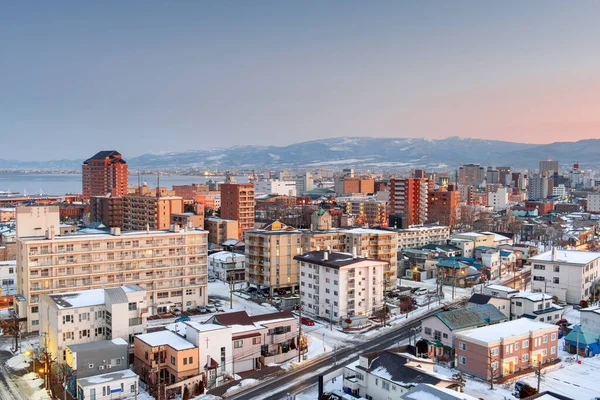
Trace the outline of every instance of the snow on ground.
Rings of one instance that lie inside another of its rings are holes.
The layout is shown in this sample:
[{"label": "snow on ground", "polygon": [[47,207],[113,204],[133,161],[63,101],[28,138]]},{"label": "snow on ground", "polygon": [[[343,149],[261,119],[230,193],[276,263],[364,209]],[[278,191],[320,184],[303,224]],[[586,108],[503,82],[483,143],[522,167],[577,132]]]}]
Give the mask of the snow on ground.
[{"label": "snow on ground", "polygon": [[[499,385],[501,384],[494,384],[494,390],[491,390],[489,382],[485,382],[474,378],[470,376],[467,376],[464,391],[465,393],[478,398],[483,398],[487,400],[500,400],[513,399],[512,392],[515,383]],[[445,376],[451,377],[458,372],[456,369],[452,369],[439,365],[434,365],[434,371]]]},{"label": "snow on ground", "polygon": [[22,354],[19,354],[9,359],[6,363],[7,366],[14,370],[27,368],[30,365],[28,361],[29,359],[30,358]]},{"label": "snow on ground", "polygon": [[45,382],[42,378],[41,379],[37,373],[31,372],[21,377],[21,379],[25,382],[32,388],[38,388]]},{"label": "snow on ground", "polygon": [[[328,375],[324,376],[324,392],[342,392],[343,386],[343,376],[340,369]],[[312,385],[311,387],[299,393],[296,393],[293,398],[296,400],[315,400],[318,396],[318,385]]]},{"label": "snow on ground", "polygon": [[51,398],[48,394],[46,390],[47,389],[39,389],[32,395],[31,400],[51,400]]},{"label": "snow on ground", "polygon": [[579,325],[580,321],[580,311],[573,308],[573,306],[566,306],[564,309],[563,313],[562,318],[567,319],[570,324]]},{"label": "snow on ground", "polygon": [[230,392],[236,391],[241,388],[245,386],[251,386],[255,385],[260,382],[256,379],[254,379],[248,378],[250,379],[245,379],[241,381],[236,385],[229,388],[227,390],[228,394]]}]

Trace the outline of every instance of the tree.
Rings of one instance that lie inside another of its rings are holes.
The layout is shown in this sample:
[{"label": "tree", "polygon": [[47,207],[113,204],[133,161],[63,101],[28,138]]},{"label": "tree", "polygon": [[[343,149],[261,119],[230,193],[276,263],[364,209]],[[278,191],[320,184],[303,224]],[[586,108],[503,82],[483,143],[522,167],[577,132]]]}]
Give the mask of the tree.
[{"label": "tree", "polygon": [[455,381],[459,388],[459,392],[463,392],[465,384],[466,384],[466,379],[464,375],[461,371],[459,371],[452,376],[453,380]]},{"label": "tree", "polygon": [[190,392],[187,385],[185,386],[184,387],[182,398],[182,400],[189,400],[190,396]]},{"label": "tree", "polygon": [[498,361],[494,359],[493,352],[492,354],[492,350],[490,347],[488,354],[488,366],[489,376],[490,390],[494,390],[494,380],[496,373],[497,375],[498,367]]}]

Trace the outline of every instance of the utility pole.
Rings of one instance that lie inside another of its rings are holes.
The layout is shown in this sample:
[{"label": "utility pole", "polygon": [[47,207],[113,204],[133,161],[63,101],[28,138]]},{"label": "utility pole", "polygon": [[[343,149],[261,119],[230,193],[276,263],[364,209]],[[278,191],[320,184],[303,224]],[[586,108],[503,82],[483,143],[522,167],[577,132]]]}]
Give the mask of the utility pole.
[{"label": "utility pole", "polygon": [[301,360],[301,348],[302,328],[302,303],[300,300],[299,311],[299,324],[298,347],[298,362],[302,361]]},{"label": "utility pole", "polygon": [[[576,350],[576,360],[579,361],[579,343],[581,327],[579,325],[577,333]],[[539,386],[538,389],[539,391]]]}]

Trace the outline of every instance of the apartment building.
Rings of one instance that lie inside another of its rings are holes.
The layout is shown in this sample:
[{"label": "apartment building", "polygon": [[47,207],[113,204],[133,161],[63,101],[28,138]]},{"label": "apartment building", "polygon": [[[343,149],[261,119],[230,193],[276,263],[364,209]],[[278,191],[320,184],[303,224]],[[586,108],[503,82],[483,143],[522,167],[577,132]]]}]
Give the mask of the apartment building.
[{"label": "apartment building", "polygon": [[391,286],[395,286],[395,281],[397,276],[398,262],[397,256],[398,252],[398,236],[397,232],[391,230],[359,228],[344,230],[314,231],[303,231],[302,240],[302,246],[303,252],[328,249],[335,252],[340,252],[353,253],[356,247],[357,254],[367,257],[389,262],[384,271],[384,281],[388,282]]},{"label": "apartment building", "polygon": [[510,318],[513,319],[524,317],[532,320],[554,324],[562,318],[563,308],[560,306],[553,303],[552,296],[545,293],[533,293],[522,291],[510,297],[511,305],[510,310],[511,314]]},{"label": "apartment building", "polygon": [[459,167],[458,176],[459,174],[459,183],[463,185],[477,186],[481,185],[484,181],[486,177],[486,172],[484,168],[478,164],[467,164]]},{"label": "apartment building", "polygon": [[21,236],[17,238],[17,265],[18,273],[17,290],[23,300],[17,302],[16,307],[20,316],[28,318],[27,331],[39,330],[39,317],[38,308],[40,295],[127,285],[138,284],[147,290],[149,314],[166,312],[177,308],[184,310],[207,304],[207,232],[199,230],[147,231],[122,233],[115,227],[110,234],[83,234],[57,235],[58,221],[32,218],[39,214],[44,217],[43,207],[26,207],[17,214],[17,230],[24,235],[32,234],[36,236]]},{"label": "apartment building", "polygon": [[225,183],[220,185],[221,195],[221,218],[238,221],[239,233],[237,237],[241,238],[241,232],[245,230],[254,228],[254,195],[255,193],[253,184],[241,184]]},{"label": "apartment building", "polygon": [[461,332],[456,335],[457,346],[456,351],[457,369],[467,373],[488,380],[492,375],[493,370],[493,377],[504,377],[509,376],[523,369],[550,362],[558,358],[558,326],[523,318],[492,326],[488,326]]},{"label": "apartment building", "polygon": [[390,179],[389,210],[389,214],[401,214],[407,218],[409,225],[421,225],[426,222],[428,213],[428,198],[429,184],[427,179],[407,178],[405,179]]},{"label": "apartment building", "polygon": [[536,174],[529,177],[528,182],[529,183],[528,190],[528,200],[538,200],[545,199],[548,195],[548,177]]},{"label": "apartment building", "polygon": [[92,196],[90,199],[90,220],[96,222],[100,222],[108,227],[116,227],[123,228],[124,224],[123,207],[124,198],[107,195],[105,196]]},{"label": "apartment building", "polygon": [[135,396],[138,392],[138,384],[139,376],[128,369],[117,372],[110,372],[92,377],[79,379],[77,382],[77,398],[82,399],[111,400],[128,399]]},{"label": "apartment building", "polygon": [[245,281],[245,270],[246,258],[244,254],[242,254],[226,251],[219,251],[208,256],[208,264],[209,272],[211,275],[224,282],[241,282]]},{"label": "apartment building", "polygon": [[142,230],[147,229],[156,230],[169,229],[171,222],[171,214],[183,214],[183,198],[176,196],[168,196],[158,197],[147,195],[128,195],[123,197],[123,228],[126,230]]},{"label": "apartment building", "polygon": [[587,206],[586,210],[589,212],[600,212],[600,193],[589,193],[587,196]]},{"label": "apartment building", "polygon": [[447,190],[428,191],[427,220],[432,223],[438,223],[444,225],[453,226],[456,224],[458,217],[458,207],[460,203],[460,192],[456,190],[455,185],[450,185]]},{"label": "apartment building", "polygon": [[345,201],[345,210],[346,214],[352,215],[356,224],[362,226],[374,226],[387,227],[388,225],[387,210],[387,202],[385,201],[377,200],[373,198],[351,198]]},{"label": "apartment building", "polygon": [[543,176],[552,176],[558,174],[559,166],[559,162],[554,160],[541,160],[539,163],[539,174]]},{"label": "apartment building", "polygon": [[398,249],[418,248],[430,244],[446,244],[446,243],[450,236],[450,227],[441,225],[426,225],[424,226],[413,226],[406,229],[401,229],[397,230],[398,242]]},{"label": "apartment building", "polygon": [[548,293],[569,304],[577,304],[582,300],[587,300],[591,295],[592,284],[598,279],[600,267],[600,253],[596,252],[556,249],[529,258],[532,265],[532,292]]},{"label": "apartment building", "polygon": [[183,227],[202,229],[204,229],[204,217],[203,213],[199,215],[191,212],[187,212],[183,213],[171,213],[170,220],[170,225],[177,225]]},{"label": "apartment building", "polygon": [[[165,330],[134,336],[134,371],[139,375],[141,380],[147,384],[153,385],[158,384],[173,385],[183,381],[190,386],[190,392],[195,384],[201,383],[199,350],[197,346],[172,331]],[[197,376],[196,380],[192,379]]]},{"label": "apartment building", "polygon": [[255,229],[246,231],[246,246],[245,251],[247,268],[246,273],[246,279],[249,284],[257,287],[269,288],[272,296],[274,289],[285,289],[298,292],[298,263],[293,257],[302,253],[301,241],[303,233],[276,220],[264,229]]},{"label": "apartment building", "polygon": [[386,284],[384,280],[384,271],[389,262],[361,257],[354,254],[326,251],[313,251],[294,257],[300,264],[300,297],[303,309],[306,314],[335,321],[360,315],[369,316],[383,308],[384,304],[384,292]]},{"label": "apartment building", "polygon": [[290,180],[267,179],[265,180],[257,181],[254,185],[254,189],[255,193],[260,194],[276,194],[286,196],[296,196],[297,190],[296,185],[296,181]]},{"label": "apartment building", "polygon": [[188,185],[173,185],[172,188],[176,196],[181,197],[185,200],[194,200],[195,196],[205,194],[209,192],[209,186],[202,184],[192,184]]},{"label": "apartment building", "polygon": [[362,195],[373,194],[375,191],[375,183],[374,179],[368,178],[362,178],[351,176],[342,177],[336,178],[334,185],[335,192],[337,196],[344,196],[362,194]]},{"label": "apartment building", "polygon": [[33,306],[39,309],[39,324],[33,325],[31,330],[40,330],[48,336],[44,339],[49,352],[61,363],[65,361],[67,346],[94,342],[99,340],[120,338],[133,345],[133,335],[145,332],[147,321],[147,292],[138,285],[129,285],[120,287],[40,295],[39,306]]},{"label": "apartment building", "polygon": [[234,220],[229,220],[218,218],[209,217],[211,218],[205,218],[205,228],[208,232],[208,239],[209,243],[220,244],[224,242],[228,239],[238,238],[238,222]]},{"label": "apartment building", "polygon": [[101,151],[97,153],[92,157],[84,161],[82,167],[82,179],[83,195],[84,199],[88,199],[93,196],[104,196],[108,194],[115,196],[122,196],[128,194],[128,167],[126,162],[120,153],[114,150],[108,151]]}]

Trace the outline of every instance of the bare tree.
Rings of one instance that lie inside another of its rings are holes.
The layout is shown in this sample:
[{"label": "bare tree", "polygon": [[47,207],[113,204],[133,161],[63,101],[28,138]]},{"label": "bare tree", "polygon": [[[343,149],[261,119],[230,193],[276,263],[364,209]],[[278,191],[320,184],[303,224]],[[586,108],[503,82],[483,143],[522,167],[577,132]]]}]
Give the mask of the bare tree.
[{"label": "bare tree", "polygon": [[466,383],[466,379],[464,374],[460,371],[459,371],[452,376],[452,377],[454,381],[455,381],[459,388],[459,392],[463,392],[464,391],[464,387]]},{"label": "bare tree", "polygon": [[494,390],[494,380],[496,375],[498,371],[498,361],[494,359],[494,358],[491,347],[488,352],[488,362],[489,376],[490,390]]}]

